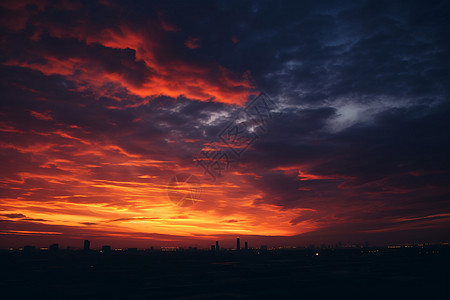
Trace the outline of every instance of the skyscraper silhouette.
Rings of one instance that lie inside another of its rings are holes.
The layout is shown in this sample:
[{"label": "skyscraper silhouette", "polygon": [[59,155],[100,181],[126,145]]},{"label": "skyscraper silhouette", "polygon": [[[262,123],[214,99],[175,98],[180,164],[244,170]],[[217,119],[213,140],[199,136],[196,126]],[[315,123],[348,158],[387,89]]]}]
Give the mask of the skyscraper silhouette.
[{"label": "skyscraper silhouette", "polygon": [[244,247],[246,247],[243,249],[248,250],[248,243],[246,240],[245,245]]},{"label": "skyscraper silhouette", "polygon": [[84,240],[84,251],[89,251],[90,249],[90,241],[88,240]]},{"label": "skyscraper silhouette", "polygon": [[219,243],[217,240],[215,243],[215,246],[216,250],[220,250]]},{"label": "skyscraper silhouette", "polygon": [[59,244],[52,244],[48,249],[50,254],[54,255],[58,254],[59,246]]},{"label": "skyscraper silhouette", "polygon": [[239,252],[240,248],[240,238],[237,238],[236,241],[236,250],[238,250]]}]

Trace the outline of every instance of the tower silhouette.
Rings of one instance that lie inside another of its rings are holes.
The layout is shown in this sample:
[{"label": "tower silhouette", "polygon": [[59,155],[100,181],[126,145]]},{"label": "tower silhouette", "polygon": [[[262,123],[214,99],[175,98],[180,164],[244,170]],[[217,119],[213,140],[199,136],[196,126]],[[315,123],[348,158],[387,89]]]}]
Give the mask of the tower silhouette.
[{"label": "tower silhouette", "polygon": [[238,250],[239,252],[240,248],[240,238],[237,238],[236,241],[236,250]]},{"label": "tower silhouette", "polygon": [[90,241],[88,240],[84,240],[84,249],[83,247],[84,251],[89,251],[90,249]]}]

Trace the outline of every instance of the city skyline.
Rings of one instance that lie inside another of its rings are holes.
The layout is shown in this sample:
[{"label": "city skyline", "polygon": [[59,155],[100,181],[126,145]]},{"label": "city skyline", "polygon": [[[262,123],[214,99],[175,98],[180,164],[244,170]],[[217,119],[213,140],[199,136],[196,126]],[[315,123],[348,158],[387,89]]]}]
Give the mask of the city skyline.
[{"label": "city skyline", "polygon": [[[128,247],[131,245],[121,245],[117,244],[112,246],[96,242],[93,243],[89,240],[81,240],[78,244],[62,245],[58,243],[52,243],[49,245],[39,244],[41,245],[26,244],[16,247],[12,247],[0,248],[0,250],[8,250],[10,251],[17,250],[21,251],[25,249],[45,250],[49,250],[53,248],[67,250],[102,251],[104,247],[108,247],[108,251],[124,251],[128,250],[151,251],[155,251],[167,249],[184,251],[187,250],[227,251],[265,250],[292,249],[302,250],[307,249],[339,249],[360,248],[381,249],[386,248],[390,249],[416,247],[433,246],[446,246],[450,245],[450,241],[432,242],[434,243],[424,242],[402,242],[390,244],[376,245],[372,244],[368,241],[357,243],[344,242],[340,241],[334,244],[327,243],[302,245],[280,245],[254,244],[249,246],[248,241],[244,240],[244,247],[240,247],[240,238],[238,237],[231,241],[210,241],[208,247],[208,242],[202,244],[188,245],[177,245],[173,243],[164,246],[155,244],[149,245],[142,245],[139,247]],[[232,243],[234,240],[234,246]]]},{"label": "city skyline", "polygon": [[423,248],[448,247],[450,242],[432,243],[401,243],[384,246],[380,246],[370,245],[367,241],[362,244],[342,244],[342,242],[333,245],[329,244],[316,245],[312,244],[305,246],[289,246],[269,247],[266,245],[255,245],[252,247],[248,247],[248,242],[245,242],[244,249],[237,246],[233,247],[223,247],[217,248],[214,244],[209,247],[195,247],[191,246],[187,247],[175,246],[164,246],[158,247],[150,246],[141,248],[131,247],[127,247],[117,248],[110,245],[101,245],[99,244],[91,248],[89,240],[84,240],[83,246],[78,245],[74,247],[69,246],[63,247],[56,243],[51,244],[47,247],[38,247],[34,245],[26,245],[16,248],[10,247],[7,249],[0,249],[0,250],[19,251],[44,251],[55,252],[59,250],[66,251],[78,251],[82,250],[85,252],[130,252],[141,251],[139,252],[158,251],[168,252],[179,251],[207,251],[214,252],[227,251],[244,252],[250,250],[254,251],[263,250],[265,251],[270,250],[326,250],[361,249],[396,249]]}]

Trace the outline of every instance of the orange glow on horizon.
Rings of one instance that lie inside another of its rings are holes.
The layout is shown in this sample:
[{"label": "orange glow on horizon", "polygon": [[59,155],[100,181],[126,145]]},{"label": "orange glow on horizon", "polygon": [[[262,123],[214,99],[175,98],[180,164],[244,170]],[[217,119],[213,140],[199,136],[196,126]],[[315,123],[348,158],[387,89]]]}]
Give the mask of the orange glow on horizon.
[{"label": "orange glow on horizon", "polygon": [[[135,235],[144,233],[204,238],[222,235],[238,235],[290,236],[314,230],[319,225],[310,221],[299,222],[294,226],[290,221],[303,213],[303,209],[284,210],[274,205],[264,204],[254,205],[255,201],[264,195],[242,180],[242,176],[256,176],[256,174],[232,172],[215,184],[202,182],[202,196],[196,205],[186,208],[175,206],[167,197],[167,185],[171,173],[165,170],[189,171],[201,178],[201,170],[194,167],[181,168],[170,159],[166,161],[151,159],[143,155],[131,154],[119,146],[80,137],[81,129],[71,128],[70,132],[62,129],[56,130],[42,136],[38,144],[30,146],[1,145],[6,149],[13,149],[19,153],[44,158],[46,162],[36,168],[16,173],[19,177],[12,179],[2,179],[1,184],[9,186],[11,196],[2,199],[2,218],[12,222],[24,222],[56,226],[70,227],[81,235],[85,230],[98,232],[103,235],[136,237]],[[61,158],[57,150],[60,144],[66,145],[70,150],[70,154]],[[115,178],[101,178],[103,173],[122,174]],[[42,234],[42,230],[21,232],[16,230],[18,234]],[[20,213],[24,218],[9,218],[3,217]],[[138,170],[151,167],[152,172]]]}]

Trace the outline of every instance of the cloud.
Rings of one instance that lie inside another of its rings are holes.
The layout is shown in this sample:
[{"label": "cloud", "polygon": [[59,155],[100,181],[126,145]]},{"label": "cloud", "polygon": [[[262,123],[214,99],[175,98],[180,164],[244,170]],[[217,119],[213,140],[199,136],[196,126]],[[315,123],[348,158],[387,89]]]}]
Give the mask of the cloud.
[{"label": "cloud", "polygon": [[7,218],[11,218],[14,219],[19,218],[23,218],[27,217],[25,215],[16,213],[17,214],[3,214],[1,215]]},{"label": "cloud", "polygon": [[108,221],[111,222],[117,222],[132,221],[149,220],[157,220],[160,218],[152,217],[133,217],[129,218],[121,218]]},{"label": "cloud", "polygon": [[200,38],[196,37],[190,37],[192,38],[187,39],[185,43],[185,46],[191,49],[195,49],[200,47]]},{"label": "cloud", "polygon": [[80,224],[88,226],[95,225],[97,224],[93,222],[81,222]]},{"label": "cloud", "polygon": [[[75,5],[57,1],[44,5],[25,1],[1,3],[10,17],[2,18],[0,29],[5,38],[0,47],[2,103],[0,127],[0,200],[4,225],[8,221],[8,236],[60,231],[72,239],[95,238],[130,241],[136,238],[164,243],[185,240],[193,243],[222,236],[241,235],[264,240],[264,236],[291,237],[287,241],[343,236],[362,239],[364,235],[394,237],[397,232],[419,232],[425,237],[443,235],[447,217],[432,217],[449,213],[448,190],[449,183],[448,89],[449,73],[443,62],[448,61],[448,4],[444,3],[330,2],[322,3],[285,1],[278,3],[226,2],[135,2],[125,5],[114,2],[92,2]],[[213,184],[193,162],[193,157],[227,125],[256,88],[265,89],[280,105],[284,116],[267,125],[267,131]],[[174,173],[189,172],[202,179],[202,199],[187,211],[175,206],[167,199],[167,183]]]},{"label": "cloud", "polygon": [[[78,89],[94,93],[99,97],[108,96],[120,102],[122,97],[116,95],[122,91],[142,98],[163,95],[176,98],[182,96],[203,101],[211,100],[233,104],[243,104],[252,92],[252,85],[247,79],[210,60],[200,59],[184,51],[177,43],[179,33],[167,30],[168,26],[160,17],[148,18],[144,27],[136,25],[130,16],[122,20],[120,24],[114,24],[110,22],[100,23],[89,16],[88,11],[101,8],[86,6],[84,12],[69,10],[65,7],[54,7],[50,5],[33,19],[28,22],[35,32],[33,38],[26,41],[29,47],[18,56],[2,63],[8,66],[17,66],[39,71],[46,75],[62,75],[75,84]],[[190,48],[199,48],[198,38],[189,38],[186,43]],[[114,10],[123,8],[101,7],[108,14],[115,14]],[[68,18],[62,22],[57,16],[57,12],[65,14]],[[18,47],[10,39],[8,47],[12,49]],[[151,32],[143,29],[148,27],[152,28]],[[73,18],[74,13],[79,14],[77,18]]]}]

